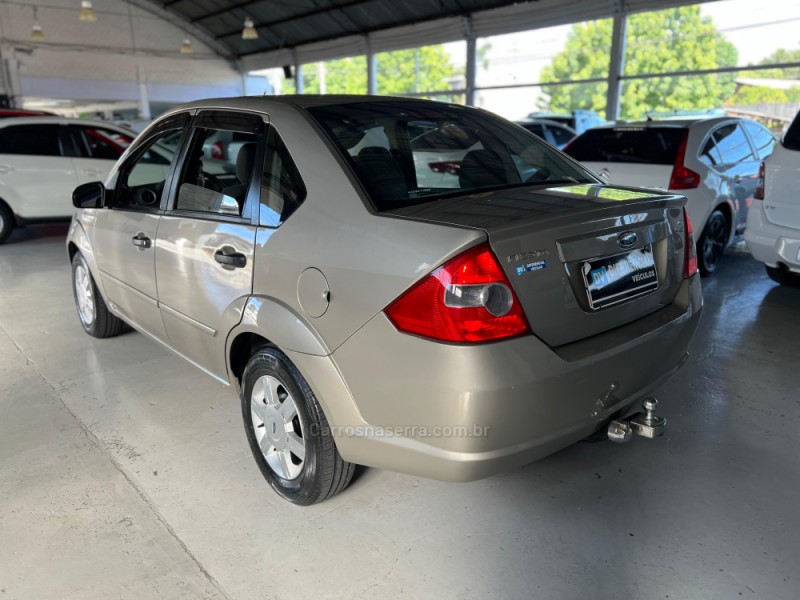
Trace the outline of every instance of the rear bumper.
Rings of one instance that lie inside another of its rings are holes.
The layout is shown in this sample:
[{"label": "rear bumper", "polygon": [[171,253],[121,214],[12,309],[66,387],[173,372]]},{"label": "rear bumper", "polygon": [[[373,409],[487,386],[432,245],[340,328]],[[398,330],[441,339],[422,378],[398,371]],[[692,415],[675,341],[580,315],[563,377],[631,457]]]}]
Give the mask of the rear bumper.
[{"label": "rear bumper", "polygon": [[353,462],[447,481],[469,481],[529,463],[585,437],[604,425],[610,418],[630,412],[632,404],[659,385],[684,363],[688,346],[698,322],[702,305],[699,276],[684,283],[673,305],[617,330],[552,350],[533,336],[479,346],[461,346],[441,344],[398,333],[382,313],[375,317],[330,357],[293,356],[325,409],[342,457]]},{"label": "rear bumper", "polygon": [[771,267],[775,267],[780,263],[785,265],[793,272],[800,273],[800,231],[794,229],[782,227],[771,223],[765,218],[763,206],[753,206],[749,212],[745,239],[752,256],[757,260]]}]

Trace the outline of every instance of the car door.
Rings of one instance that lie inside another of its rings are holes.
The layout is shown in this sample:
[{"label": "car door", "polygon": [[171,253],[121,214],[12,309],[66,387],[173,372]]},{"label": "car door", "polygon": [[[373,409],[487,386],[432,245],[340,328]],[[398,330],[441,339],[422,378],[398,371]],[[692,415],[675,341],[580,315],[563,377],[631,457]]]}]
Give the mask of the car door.
[{"label": "car door", "polygon": [[759,163],[744,131],[741,121],[731,121],[720,126],[712,134],[717,150],[720,155],[721,164],[715,167],[722,178],[729,197],[733,203],[736,213],[734,222],[736,234],[742,232],[745,228],[748,208],[752,202],[757,183]]},{"label": "car door", "polygon": [[71,194],[78,182],[72,161],[65,153],[66,142],[63,128],[58,122],[9,124],[0,128],[0,195],[11,207],[15,214],[23,219],[54,218],[70,217],[73,210]]},{"label": "car door", "polygon": [[[116,162],[133,141],[133,137],[122,132],[92,124],[69,124],[67,127],[74,145],[73,162],[79,184],[100,180],[105,180]],[[169,161],[162,161],[162,170],[168,170]],[[158,166],[148,163],[148,169]]]},{"label": "car door", "polygon": [[[95,220],[90,226],[100,281],[108,301],[130,324],[160,340],[166,341],[167,337],[157,300],[155,269],[155,243],[162,211],[162,200],[171,180],[171,171],[153,170],[152,163],[161,161],[170,147],[159,143],[162,139],[186,129],[190,120],[189,113],[180,113],[160,123],[159,128],[150,132],[135,147],[109,183],[109,205],[107,209],[95,211]],[[177,146],[172,148],[172,164],[176,163]]]},{"label": "car door", "polygon": [[[252,289],[259,184],[255,182],[256,164],[263,163],[265,121],[260,115],[229,111],[202,111],[195,117],[187,144],[181,159],[181,166],[172,184],[169,206],[159,225],[155,253],[158,296],[161,313],[171,347],[211,375],[226,381],[225,344],[227,334],[240,320],[243,309]],[[234,172],[209,173],[203,162],[213,160],[202,151],[206,140],[237,131],[244,139],[236,157],[230,157],[236,168]]]}]

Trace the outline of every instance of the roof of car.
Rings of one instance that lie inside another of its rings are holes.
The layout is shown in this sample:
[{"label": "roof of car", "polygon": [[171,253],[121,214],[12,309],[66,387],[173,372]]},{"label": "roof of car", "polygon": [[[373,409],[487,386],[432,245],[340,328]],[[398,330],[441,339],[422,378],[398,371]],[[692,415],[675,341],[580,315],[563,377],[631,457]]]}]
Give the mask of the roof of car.
[{"label": "roof of car", "polygon": [[575,131],[570,127],[562,123],[548,119],[544,118],[529,118],[516,121],[517,124],[523,125],[542,124],[560,128],[569,130],[570,131]]},{"label": "roof of car", "polygon": [[680,128],[684,128],[698,126],[710,126],[737,118],[725,115],[705,118],[659,119],[653,119],[642,121],[635,121],[605,124],[597,126],[596,128],[613,129],[623,129],[628,128],[632,129],[669,127]]},{"label": "roof of car", "polygon": [[85,119],[80,119],[57,116],[25,116],[23,117],[11,117],[0,119],[0,127],[5,127],[14,125],[41,124],[77,124],[91,126],[111,128],[135,134],[130,130],[117,124],[105,121]]},{"label": "roof of car", "polygon": [[362,102],[375,102],[400,101],[412,103],[438,103],[434,101],[422,99],[393,96],[347,95],[324,95],[302,94],[303,95],[257,96],[247,96],[205,99],[186,103],[176,106],[175,110],[195,108],[235,108],[259,111],[276,104],[306,108]]}]

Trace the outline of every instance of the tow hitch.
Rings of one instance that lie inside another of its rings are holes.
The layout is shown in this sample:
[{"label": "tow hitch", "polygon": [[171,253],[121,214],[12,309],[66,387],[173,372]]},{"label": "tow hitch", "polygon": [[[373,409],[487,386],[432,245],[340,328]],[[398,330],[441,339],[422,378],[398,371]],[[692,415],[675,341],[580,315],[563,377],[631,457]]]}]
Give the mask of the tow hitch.
[{"label": "tow hitch", "polygon": [[663,435],[666,427],[666,419],[655,414],[655,411],[658,405],[658,401],[652,397],[648,397],[643,400],[642,405],[645,411],[644,413],[638,413],[629,420],[623,420],[615,419],[610,422],[607,433],[609,440],[618,443],[624,443],[629,441],[634,433],[640,436],[652,439]]}]

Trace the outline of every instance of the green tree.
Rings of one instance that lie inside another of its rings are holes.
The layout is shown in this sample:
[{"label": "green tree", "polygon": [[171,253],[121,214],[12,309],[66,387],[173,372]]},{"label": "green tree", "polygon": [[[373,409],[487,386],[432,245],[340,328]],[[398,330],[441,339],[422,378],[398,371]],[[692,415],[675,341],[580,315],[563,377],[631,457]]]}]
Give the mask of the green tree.
[{"label": "green tree", "polygon": [[[441,44],[414,49],[409,49],[377,54],[377,80],[378,92],[385,95],[446,90],[451,89],[450,80],[460,74]],[[367,90],[367,66],[365,56],[359,56],[324,62],[326,89],[327,94],[364,94]],[[317,62],[303,66],[304,93],[320,93],[320,82]],[[287,80],[283,86],[284,93],[294,93],[295,89],[293,80]]]},{"label": "green tree", "polygon": [[[716,28],[711,19],[700,14],[700,7],[696,5],[660,11],[636,14],[628,17],[625,59],[625,75],[665,72],[710,69],[737,65],[738,51]],[[628,80],[624,83],[621,101],[621,117],[626,118],[640,118],[649,110],[684,110],[714,108],[724,103],[735,91],[735,74],[665,77]],[[610,63],[611,19],[574,25],[565,47],[542,72],[541,81],[546,82],[607,77]],[[570,111],[576,109],[591,109],[601,113],[605,112],[607,83],[602,82],[561,86],[544,86],[543,90],[549,97],[549,106],[541,107],[556,111]]]},{"label": "green tree", "polygon": [[[781,104],[800,101],[800,67],[787,67],[783,68],[763,69],[743,72],[736,78],[745,79],[785,79],[798,81],[797,85],[786,89],[779,89],[765,85],[741,85],[734,96],[729,100],[728,104],[736,106],[742,106],[764,104]],[[795,63],[800,62],[800,49],[793,50],[779,49],[761,60],[758,64],[765,65],[783,63]]]}]

